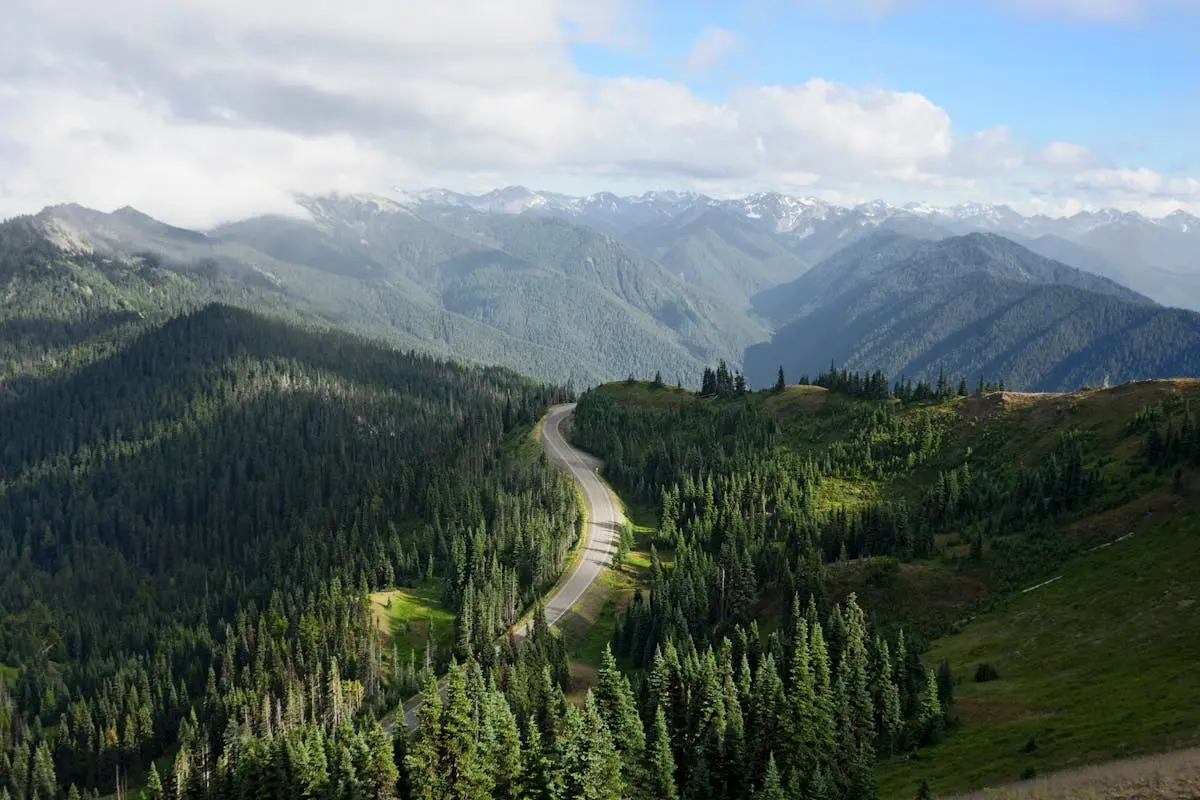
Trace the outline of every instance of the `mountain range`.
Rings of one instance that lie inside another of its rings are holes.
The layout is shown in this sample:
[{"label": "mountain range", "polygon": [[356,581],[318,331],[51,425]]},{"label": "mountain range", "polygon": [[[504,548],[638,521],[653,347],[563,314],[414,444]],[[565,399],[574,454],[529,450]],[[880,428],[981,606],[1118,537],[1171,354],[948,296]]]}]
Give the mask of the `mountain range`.
[{"label": "mountain range", "polygon": [[[1191,365],[1196,315],[1158,304],[1200,309],[1200,219],[1179,211],[1161,219],[1110,210],[1065,217],[1023,216],[1003,205],[966,204],[945,208],[877,202],[848,207],[771,192],[724,200],[687,192],[651,192],[632,198],[603,193],[580,197],[509,187],[476,196],[439,189],[376,195],[300,196],[296,216],[261,215],[199,231],[170,226],[129,207],[106,213],[74,205],[59,205],[0,225],[0,249],[8,249],[7,295],[0,307],[10,319],[74,308],[80,313],[153,312],[216,300],[383,338],[404,348],[509,367],[541,379],[587,385],[616,377],[660,371],[667,380],[693,383],[704,366],[722,359],[744,369],[753,386],[772,382],[780,364],[790,373],[814,372],[829,362],[921,378],[946,370],[957,376],[980,373],[1029,389],[1073,388],[1080,382],[1196,372]],[[37,271],[13,270],[32,241],[44,242]]]}]

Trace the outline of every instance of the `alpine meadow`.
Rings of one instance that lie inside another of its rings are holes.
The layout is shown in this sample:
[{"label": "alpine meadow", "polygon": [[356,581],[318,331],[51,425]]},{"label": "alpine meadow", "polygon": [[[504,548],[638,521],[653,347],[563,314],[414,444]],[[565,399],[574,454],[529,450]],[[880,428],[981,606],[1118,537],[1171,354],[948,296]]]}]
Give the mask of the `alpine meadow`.
[{"label": "alpine meadow", "polygon": [[13,0],[0,35],[0,800],[1183,800],[1200,790],[1200,209],[1195,81],[1200,10],[1166,0],[1012,3],[685,3],[678,0],[362,0],[357,3]]}]

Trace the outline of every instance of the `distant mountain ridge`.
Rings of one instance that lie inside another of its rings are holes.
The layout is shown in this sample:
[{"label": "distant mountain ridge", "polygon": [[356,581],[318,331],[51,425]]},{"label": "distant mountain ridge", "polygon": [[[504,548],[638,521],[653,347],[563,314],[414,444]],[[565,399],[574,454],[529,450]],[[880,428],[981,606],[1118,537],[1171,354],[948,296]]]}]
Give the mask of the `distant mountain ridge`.
[{"label": "distant mountain ridge", "polygon": [[1200,313],[1161,307],[1148,298],[1110,280],[1043,257],[1006,238],[993,234],[976,233],[931,242],[880,230],[827,259],[790,284],[774,288],[753,298],[756,309],[778,326],[770,342],[748,348],[743,366],[751,385],[768,385],[780,365],[793,380],[805,373],[814,375],[832,360],[853,370],[882,371],[893,378],[934,379],[944,370],[950,376],[1001,378],[1012,388],[1050,392],[1151,377],[1200,374]]},{"label": "distant mountain ridge", "polygon": [[[1200,218],[1179,209],[1159,219],[1113,209],[1080,212],[1068,217],[1024,216],[1007,205],[970,202],[944,207],[918,203],[894,205],[879,200],[845,207],[813,197],[801,198],[768,191],[739,198],[719,199],[692,192],[647,192],[633,197],[604,192],[580,197],[511,186],[476,195],[455,193],[442,189],[398,193],[396,201],[420,213],[434,208],[445,214],[463,210],[526,216],[560,216],[619,236],[648,257],[670,259],[664,252],[697,252],[699,261],[710,260],[731,243],[720,243],[734,219],[754,228],[757,240],[774,239],[765,260],[774,259],[775,267],[767,266],[765,274],[778,277],[780,271],[792,270],[787,280],[874,230],[887,227],[919,238],[934,239],[976,232],[997,233],[1037,249],[1032,243],[1049,236],[1070,242],[1076,249],[1051,248],[1044,254],[1089,271],[1099,262],[1107,265],[1104,274],[1160,302],[1200,310]],[[732,294],[734,302],[743,302],[759,288],[759,265],[746,263],[741,245],[732,244],[741,273],[751,278],[750,288]],[[680,241],[680,220],[690,220],[695,241]],[[698,229],[694,220],[726,220],[705,232]],[[701,283],[708,291],[729,291],[728,285]],[[789,260],[781,263],[774,252],[787,251]],[[705,267],[699,266],[693,278],[703,280]]]},{"label": "distant mountain ridge", "polygon": [[[198,231],[171,226],[127,206],[110,213],[65,204],[0,225],[0,251],[18,228],[63,250],[36,262],[58,268],[21,273],[0,310],[13,317],[61,302],[74,313],[135,308],[140,313],[170,312],[214,300],[368,334],[407,349],[511,368],[537,378],[582,386],[616,378],[661,372],[667,381],[695,382],[703,367],[723,359],[756,382],[772,382],[780,362],[813,373],[832,357],[858,367],[921,374],[952,365],[1024,388],[1052,386],[1050,372],[1076,349],[1100,348],[1064,381],[1101,379],[1090,366],[1122,352],[1116,373],[1139,377],[1182,374],[1150,365],[1190,364],[1171,355],[1192,317],[1164,315],[1153,301],[1200,308],[1200,274],[1142,263],[1129,254],[1142,245],[1164,253],[1176,244],[1181,264],[1200,240],[1200,226],[1183,213],[1152,221],[1135,214],[1098,211],[1060,220],[1022,216],[1005,207],[966,203],[951,209],[869,203],[851,208],[769,192],[726,201],[686,192],[650,192],[634,198],[601,193],[582,198],[510,187],[478,196],[433,189],[404,195],[298,195],[301,215],[261,215]],[[1078,319],[1060,319],[1056,344],[1026,358],[1003,331],[987,329],[988,319],[1019,329],[1070,306]],[[1140,355],[1116,340],[1098,343],[1104,314],[1116,331],[1147,315],[1166,325],[1166,347],[1142,340]],[[985,332],[993,340],[965,344],[968,329]],[[918,307],[937,324],[923,328],[912,315]],[[1062,233],[1037,233],[1051,223]]]},{"label": "distant mountain ridge", "polygon": [[893,205],[879,200],[844,207],[815,197],[798,197],[776,192],[761,192],[738,198],[719,199],[695,192],[649,191],[639,195],[617,195],[606,191],[582,196],[532,190],[522,186],[509,186],[478,194],[459,193],[444,189],[397,190],[396,201],[409,207],[426,205],[459,208],[491,213],[561,213],[584,217],[601,213],[651,217],[673,217],[697,207],[721,208],[740,212],[748,218],[766,220],[779,232],[795,232],[804,236],[808,224],[851,215],[876,223],[894,217],[923,218],[957,231],[988,230],[1031,234],[1057,233],[1068,237],[1079,236],[1109,225],[1146,223],[1180,235],[1200,234],[1200,218],[1179,209],[1159,219],[1113,209],[1082,211],[1070,216],[1022,215],[1007,205],[966,202],[950,206],[915,203]]}]

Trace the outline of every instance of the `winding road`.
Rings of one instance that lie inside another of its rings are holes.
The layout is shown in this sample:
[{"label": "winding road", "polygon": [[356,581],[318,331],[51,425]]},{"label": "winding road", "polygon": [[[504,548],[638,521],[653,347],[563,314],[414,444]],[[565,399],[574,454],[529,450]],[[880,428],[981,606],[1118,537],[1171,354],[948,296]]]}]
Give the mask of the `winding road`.
[{"label": "winding road", "polygon": [[[560,622],[611,562],[617,547],[618,530],[623,517],[612,495],[599,478],[597,471],[602,464],[600,460],[571,446],[563,436],[561,426],[574,413],[574,403],[550,407],[542,423],[541,438],[548,460],[558,468],[571,474],[582,489],[586,512],[586,524],[583,531],[582,554],[566,579],[559,582],[545,600],[547,622],[552,626]],[[416,714],[424,699],[418,696],[405,703],[403,709],[406,725],[410,731],[416,731],[418,724]],[[512,633],[518,642],[526,636],[532,623],[530,618]],[[384,724],[390,733],[392,725]],[[439,685],[444,693],[444,681]]]}]

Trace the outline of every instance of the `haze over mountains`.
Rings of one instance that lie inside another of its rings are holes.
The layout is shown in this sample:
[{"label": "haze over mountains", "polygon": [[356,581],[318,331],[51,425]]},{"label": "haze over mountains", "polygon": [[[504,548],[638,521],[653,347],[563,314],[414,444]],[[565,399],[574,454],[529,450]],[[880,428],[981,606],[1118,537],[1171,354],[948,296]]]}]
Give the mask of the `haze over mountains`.
[{"label": "haze over mountains", "polygon": [[[983,374],[1015,388],[1060,389],[1091,383],[1200,371],[1200,315],[1162,307],[1200,308],[1200,219],[1179,211],[1159,220],[1117,211],[1084,212],[1068,218],[1025,217],[1005,206],[965,204],[948,208],[872,203],[846,208],[815,199],[767,193],[729,200],[682,192],[652,192],[631,198],[602,193],[579,198],[509,186],[479,196],[434,189],[386,197],[333,195],[298,197],[304,216],[256,216],[199,232],[167,225],[126,206],[110,214],[66,204],[3,224],[2,243],[39,237],[64,250],[55,267],[25,277],[52,294],[66,292],[92,312],[125,308],[149,310],[216,299],[379,336],[406,348],[510,367],[539,378],[585,385],[634,373],[693,383],[704,366],[722,359],[744,369],[752,385],[771,383],[780,364],[793,379],[830,363],[918,378]],[[22,314],[10,291],[6,314]]]}]

